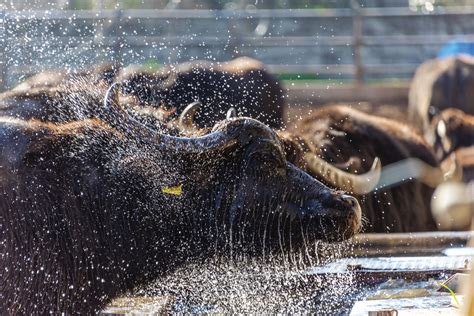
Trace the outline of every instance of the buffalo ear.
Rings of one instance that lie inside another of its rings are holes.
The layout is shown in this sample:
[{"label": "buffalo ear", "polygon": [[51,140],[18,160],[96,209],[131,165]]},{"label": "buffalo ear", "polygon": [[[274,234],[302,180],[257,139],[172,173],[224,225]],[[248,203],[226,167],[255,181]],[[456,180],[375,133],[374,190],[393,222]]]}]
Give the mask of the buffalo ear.
[{"label": "buffalo ear", "polygon": [[428,111],[428,115],[430,120],[434,117],[440,113],[440,110],[437,108],[433,106],[429,106]]}]

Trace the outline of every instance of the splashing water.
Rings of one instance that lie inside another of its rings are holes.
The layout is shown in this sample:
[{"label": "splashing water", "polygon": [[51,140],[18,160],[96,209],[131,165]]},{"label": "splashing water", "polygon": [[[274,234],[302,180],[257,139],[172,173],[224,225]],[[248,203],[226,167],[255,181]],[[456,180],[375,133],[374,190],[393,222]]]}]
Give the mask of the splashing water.
[{"label": "splashing water", "polygon": [[[292,259],[278,254],[268,259],[254,258],[242,258],[238,259],[218,258],[208,259],[198,262],[190,262],[169,275],[157,279],[148,285],[137,288],[128,295],[139,296],[169,296],[173,297],[174,302],[170,308],[171,312],[188,313],[290,313],[342,314],[349,312],[352,303],[356,298],[361,296],[363,292],[352,274],[336,275],[328,275],[324,276],[308,273],[309,266],[296,266]],[[335,259],[348,249],[348,244],[330,244],[319,242],[315,246],[316,253],[311,257],[313,262],[323,263]]]}]

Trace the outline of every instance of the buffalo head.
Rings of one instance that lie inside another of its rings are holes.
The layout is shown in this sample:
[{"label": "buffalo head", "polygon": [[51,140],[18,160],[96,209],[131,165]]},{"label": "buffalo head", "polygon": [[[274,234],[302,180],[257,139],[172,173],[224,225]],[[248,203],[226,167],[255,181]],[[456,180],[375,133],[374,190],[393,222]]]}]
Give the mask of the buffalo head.
[{"label": "buffalo head", "polygon": [[120,116],[120,127],[131,136],[155,148],[148,151],[159,151],[164,159],[175,162],[173,169],[186,178],[181,184],[183,192],[183,201],[193,201],[191,206],[184,208],[189,210],[203,209],[198,216],[207,219],[199,229],[204,231],[211,229],[212,243],[225,245],[258,252],[266,250],[297,248],[303,246],[303,242],[311,242],[317,239],[339,241],[350,237],[359,229],[361,216],[359,204],[355,198],[330,189],[290,163],[286,161],[285,153],[279,138],[270,128],[256,120],[249,118],[232,118],[219,122],[208,134],[197,137],[179,137],[166,135],[145,127],[126,113],[119,104],[117,97],[120,85],[116,84],[110,88],[104,101],[104,105],[108,112]]},{"label": "buffalo head", "polygon": [[430,127],[425,134],[425,137],[432,146],[438,159],[443,160],[457,149],[461,147],[468,147],[474,145],[474,116],[469,115],[458,109],[452,108],[443,111],[434,117],[431,122]]}]

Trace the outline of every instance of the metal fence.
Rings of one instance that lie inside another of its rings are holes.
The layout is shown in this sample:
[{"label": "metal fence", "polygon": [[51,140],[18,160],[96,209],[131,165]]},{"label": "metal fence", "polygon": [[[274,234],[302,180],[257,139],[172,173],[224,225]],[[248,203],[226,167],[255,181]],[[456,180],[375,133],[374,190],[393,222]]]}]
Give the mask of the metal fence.
[{"label": "metal fence", "polygon": [[225,60],[241,55],[249,55],[264,61],[272,71],[281,74],[311,75],[315,78],[338,79],[354,79],[359,83],[382,76],[390,78],[408,78],[422,60],[435,56],[438,49],[448,41],[457,40],[474,41],[474,7],[452,7],[433,11],[429,13],[413,12],[406,8],[364,8],[354,7],[350,9],[223,11],[195,10],[112,10],[90,11],[0,11],[0,88],[5,89],[29,74],[45,70],[65,67],[75,69],[85,68],[97,63],[114,62],[124,65],[132,63],[145,63],[157,65],[165,63],[175,63],[191,59],[208,59]]}]

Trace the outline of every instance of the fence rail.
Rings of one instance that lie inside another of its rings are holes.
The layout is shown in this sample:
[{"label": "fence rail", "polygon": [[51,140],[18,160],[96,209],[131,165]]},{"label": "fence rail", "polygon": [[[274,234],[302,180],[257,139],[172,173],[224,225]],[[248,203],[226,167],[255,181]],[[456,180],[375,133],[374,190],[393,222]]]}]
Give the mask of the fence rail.
[{"label": "fence rail", "polygon": [[[74,53],[80,53],[82,49],[112,52],[109,56],[115,56],[115,62],[124,63],[127,49],[138,51],[152,47],[164,47],[181,49],[220,48],[230,52],[231,57],[239,56],[246,49],[277,49],[288,53],[285,61],[277,63],[268,60],[264,60],[272,71],[283,74],[349,75],[359,83],[363,83],[368,74],[383,74],[394,77],[413,72],[419,63],[413,62],[384,63],[368,60],[363,53],[379,47],[400,50],[404,47],[422,47],[433,46],[432,52],[447,41],[455,40],[474,41],[474,25],[466,32],[445,34],[368,34],[364,28],[370,19],[380,19],[401,18],[420,19],[424,18],[449,19],[461,17],[474,21],[474,7],[461,7],[439,8],[428,14],[411,11],[407,8],[361,8],[355,7],[351,9],[295,10],[214,11],[210,10],[134,10],[66,11],[53,10],[47,11],[18,11],[0,10],[0,39],[3,45],[0,51],[0,90],[9,87],[8,77],[33,73],[54,67],[46,63],[34,62],[35,57],[43,51],[69,49],[68,54],[74,60]],[[176,31],[176,24],[161,35],[131,34],[115,34],[106,30],[118,29],[131,21],[140,21],[150,19],[159,23],[185,23],[192,21],[207,24],[212,28],[215,22],[224,22],[228,30],[220,35],[192,34],[192,29],[187,32]],[[265,29],[279,21],[293,22],[296,24],[319,19],[323,22],[344,20],[351,30],[345,34],[330,35],[326,34],[318,35],[317,31],[303,35],[293,34],[273,34]],[[48,39],[48,34],[42,33],[33,37],[20,33],[21,26],[38,23],[69,23],[80,20],[93,21],[94,30],[89,30],[85,36],[67,35],[58,35]],[[330,63],[294,63],[291,49],[309,49],[314,48],[337,49],[350,49],[351,60],[337,61]],[[251,21],[255,24],[252,30],[239,30],[239,26]],[[43,47],[32,52],[29,60],[23,55],[30,48]],[[177,61],[179,53],[175,51],[169,61]],[[79,68],[85,66],[81,64],[71,66]],[[259,53],[254,53],[255,57],[260,58]]]},{"label": "fence rail", "polygon": [[[122,12],[121,16],[133,18],[155,18],[178,19],[228,18],[234,17],[239,18],[309,18],[334,17],[352,17],[354,14],[354,8],[331,9],[267,9],[245,10],[188,10],[184,9],[174,10],[165,10],[151,9],[143,10],[139,9],[117,10],[61,10],[23,11],[19,12],[8,10],[4,10],[8,19],[62,19],[79,18],[83,19],[112,18],[115,16],[117,11]],[[413,11],[406,7],[380,8],[358,8],[359,14],[364,17],[392,17],[425,16],[470,15],[474,14],[474,6],[452,6],[443,8],[437,7],[433,12],[425,13],[418,11]]]}]

